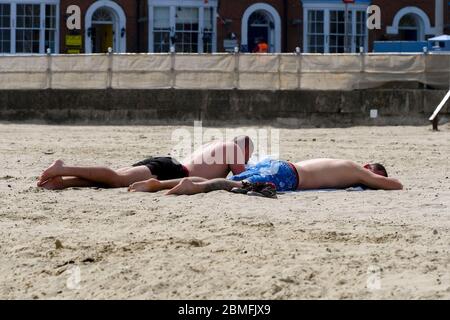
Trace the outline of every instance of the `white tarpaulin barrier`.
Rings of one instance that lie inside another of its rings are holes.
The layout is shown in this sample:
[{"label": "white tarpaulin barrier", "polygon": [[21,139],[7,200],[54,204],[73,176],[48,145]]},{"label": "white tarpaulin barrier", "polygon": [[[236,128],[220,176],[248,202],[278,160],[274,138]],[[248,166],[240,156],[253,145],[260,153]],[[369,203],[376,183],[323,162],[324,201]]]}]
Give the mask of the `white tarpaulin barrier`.
[{"label": "white tarpaulin barrier", "polygon": [[394,82],[419,82],[436,88],[447,89],[450,83],[450,54],[430,54],[311,54],[184,54],[108,54],[86,55],[66,55],[0,56],[0,89],[124,89],[160,89],[167,88],[190,89],[295,90],[348,90],[374,88]]}]

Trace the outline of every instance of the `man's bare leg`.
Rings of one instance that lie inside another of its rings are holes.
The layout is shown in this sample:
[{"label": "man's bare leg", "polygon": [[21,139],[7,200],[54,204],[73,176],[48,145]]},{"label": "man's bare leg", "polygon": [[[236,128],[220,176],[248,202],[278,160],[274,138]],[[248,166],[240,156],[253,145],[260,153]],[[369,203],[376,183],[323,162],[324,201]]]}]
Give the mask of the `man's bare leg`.
[{"label": "man's bare leg", "polygon": [[105,187],[102,185],[94,182],[79,178],[75,177],[53,177],[46,181],[41,187],[48,190],[61,190],[69,188],[82,187],[82,188],[97,187]]},{"label": "man's bare leg", "polygon": [[126,187],[135,182],[146,180],[154,177],[146,166],[124,168],[116,171],[106,167],[70,167],[65,165],[63,161],[57,160],[42,174],[37,186],[41,187],[50,179],[56,177],[76,177],[113,188]]},{"label": "man's bare leg", "polygon": [[165,194],[170,195],[191,195],[201,193],[206,193],[219,190],[231,191],[234,187],[241,188],[243,185],[241,181],[233,181],[221,178],[217,179],[210,180],[203,182],[194,182],[186,178],[182,179],[180,183]]},{"label": "man's bare leg", "polygon": [[[131,192],[157,192],[162,190],[171,189],[178,185],[183,179],[178,179],[162,181],[155,179],[150,179],[145,181],[137,182],[129,186],[128,191]],[[193,182],[204,182],[208,180],[203,178],[197,177],[190,177],[186,178]]]}]

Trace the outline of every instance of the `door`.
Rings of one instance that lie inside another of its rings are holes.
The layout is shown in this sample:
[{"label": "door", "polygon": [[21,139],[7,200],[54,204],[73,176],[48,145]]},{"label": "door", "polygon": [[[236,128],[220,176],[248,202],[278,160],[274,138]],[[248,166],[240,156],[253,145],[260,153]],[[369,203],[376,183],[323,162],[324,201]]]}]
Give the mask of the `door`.
[{"label": "door", "polygon": [[102,30],[103,37],[102,42],[102,52],[107,52],[108,50],[108,48],[114,48],[113,37],[113,25],[103,25]]},{"label": "door", "polygon": [[307,20],[307,28],[306,26],[307,34],[307,38],[308,52],[313,53],[322,53],[326,52],[327,48],[325,42],[325,10],[308,10]]},{"label": "door", "polygon": [[114,40],[113,24],[93,24],[92,27],[93,31],[92,36],[92,42],[93,46],[92,53],[107,53],[109,47],[114,48],[114,43],[113,38]]},{"label": "door", "polygon": [[270,39],[268,38],[269,36],[268,28],[266,27],[251,27],[249,30],[248,36],[248,40],[249,52],[253,52],[256,49],[259,39],[263,39],[264,41],[269,42]]},{"label": "door", "polygon": [[247,37],[248,45],[248,51],[253,52],[257,46],[259,41],[262,40],[268,44],[269,48],[269,52],[274,52],[274,40],[272,36],[273,24],[271,15],[265,11],[260,10],[255,12],[249,17],[248,26],[248,33]]}]

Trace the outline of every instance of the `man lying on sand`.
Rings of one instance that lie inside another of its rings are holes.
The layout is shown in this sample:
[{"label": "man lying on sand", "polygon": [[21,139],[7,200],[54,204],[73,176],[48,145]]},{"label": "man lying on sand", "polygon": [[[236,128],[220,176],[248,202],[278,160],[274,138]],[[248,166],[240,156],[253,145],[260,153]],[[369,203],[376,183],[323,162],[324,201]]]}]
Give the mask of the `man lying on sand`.
[{"label": "man lying on sand", "polygon": [[351,187],[357,185],[363,185],[372,189],[399,190],[404,187],[397,179],[389,178],[385,168],[380,164],[369,164],[361,166],[349,160],[327,159],[316,159],[299,162],[294,164],[287,161],[275,160],[266,160],[249,169],[228,179],[223,178],[210,180],[189,178],[185,179],[171,180],[162,182],[146,181],[131,185],[128,191],[143,191],[154,192],[165,189],[170,189],[166,194],[189,195],[200,193],[205,193],[218,190],[226,190],[241,193],[251,192],[258,195],[274,197],[276,192],[330,188],[338,189]]},{"label": "man lying on sand", "polygon": [[225,178],[231,172],[236,175],[245,171],[245,165],[248,161],[253,151],[253,144],[249,136],[239,136],[228,142],[213,142],[206,144],[181,163],[170,157],[151,157],[132,166],[116,170],[105,167],[74,167],[65,165],[63,161],[58,160],[42,173],[38,182],[38,186],[50,190],[59,190],[74,187],[97,187],[114,188],[127,187],[136,182],[145,180],[156,181],[194,177],[191,181],[200,182],[215,178]]}]

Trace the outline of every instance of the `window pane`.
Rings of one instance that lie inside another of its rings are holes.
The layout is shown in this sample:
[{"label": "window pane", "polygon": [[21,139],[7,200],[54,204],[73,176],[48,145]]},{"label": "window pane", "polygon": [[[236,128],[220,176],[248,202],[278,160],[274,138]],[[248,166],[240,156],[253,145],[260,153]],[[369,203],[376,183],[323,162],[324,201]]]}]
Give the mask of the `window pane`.
[{"label": "window pane", "polygon": [[170,48],[170,7],[155,7],[153,12],[154,12],[153,18],[154,22],[154,45],[153,52],[169,52]]},{"label": "window pane", "polygon": [[[330,13],[330,20],[330,38],[329,51],[332,53],[341,53],[345,52],[345,33],[346,29],[345,18],[345,11],[341,10],[331,10]],[[348,46],[350,50],[352,39],[352,11],[349,11],[348,14],[347,26],[348,38]],[[359,29],[357,24],[355,27],[355,33]]]},{"label": "window pane", "polygon": [[154,35],[154,52],[169,52],[170,48],[170,32],[155,32]]},{"label": "window pane", "polygon": [[180,7],[176,7],[176,14],[175,18],[176,22],[176,48],[177,52],[194,53],[198,52],[199,20],[199,8]]},{"label": "window pane", "polygon": [[168,7],[155,7],[154,10],[154,28],[157,29],[169,29],[170,27],[170,8]]},{"label": "window pane", "polygon": [[16,52],[21,53],[40,53],[40,4],[17,4],[17,16],[16,39]]},{"label": "window pane", "polygon": [[323,21],[324,19],[324,11],[322,10],[318,11],[317,12],[317,20],[319,21]]},{"label": "window pane", "polygon": [[308,10],[308,40],[307,38],[308,45],[308,51],[312,53],[323,53],[324,33],[324,10]]},{"label": "window pane", "polygon": [[11,37],[11,33],[10,35],[11,29],[10,30],[11,23],[10,11],[11,9],[10,4],[0,4],[0,53],[10,53],[11,47],[10,39]]},{"label": "window pane", "polygon": [[46,5],[45,20],[46,21],[45,25],[46,29],[56,29],[56,5]]},{"label": "window pane", "polygon": [[177,23],[186,24],[191,24],[197,22],[198,22],[198,8],[177,7],[176,17]]}]

